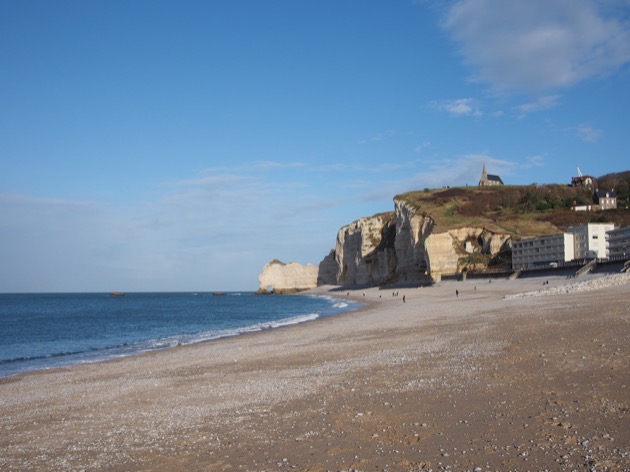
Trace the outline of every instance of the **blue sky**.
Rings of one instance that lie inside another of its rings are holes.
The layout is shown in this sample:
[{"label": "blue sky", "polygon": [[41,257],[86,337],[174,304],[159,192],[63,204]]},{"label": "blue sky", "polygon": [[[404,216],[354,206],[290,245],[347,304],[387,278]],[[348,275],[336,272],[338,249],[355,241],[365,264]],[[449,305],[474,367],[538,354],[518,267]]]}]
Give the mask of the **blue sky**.
[{"label": "blue sky", "polygon": [[630,0],[460,0],[365,0],[65,1],[0,1],[0,291],[167,291],[256,290],[259,271],[271,259],[317,264],[334,247],[337,230],[358,218],[393,209],[393,196],[412,189],[477,184],[483,163],[508,184],[568,183],[577,170],[596,176],[629,169],[628,136],[630,117]]}]

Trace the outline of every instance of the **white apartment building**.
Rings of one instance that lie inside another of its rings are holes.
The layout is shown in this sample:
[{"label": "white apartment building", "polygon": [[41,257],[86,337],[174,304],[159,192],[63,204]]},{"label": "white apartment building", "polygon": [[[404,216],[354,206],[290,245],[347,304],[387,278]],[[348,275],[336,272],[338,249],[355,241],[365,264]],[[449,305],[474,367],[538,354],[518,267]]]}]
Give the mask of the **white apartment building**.
[{"label": "white apartment building", "polygon": [[620,256],[625,257],[630,255],[630,226],[611,230],[606,233],[607,243],[607,257],[612,258],[610,257]]},{"label": "white apartment building", "polygon": [[574,235],[574,259],[607,258],[606,247],[606,232],[610,231],[614,229],[614,223],[588,223],[590,224],[574,227],[569,227],[567,232]]},{"label": "white apartment building", "polygon": [[574,236],[570,233],[562,233],[558,234],[545,236],[534,238],[529,238],[519,241],[514,241],[512,247],[512,268],[515,270],[540,266],[544,266],[555,263],[560,262],[570,261],[574,259]]},{"label": "white apartment building", "polygon": [[[556,263],[582,259],[607,258],[607,233],[615,228],[613,223],[590,223],[583,226],[571,227],[564,233],[514,241],[512,247],[512,268],[516,270],[527,268],[547,266]],[[630,243],[627,248],[630,250]]]}]

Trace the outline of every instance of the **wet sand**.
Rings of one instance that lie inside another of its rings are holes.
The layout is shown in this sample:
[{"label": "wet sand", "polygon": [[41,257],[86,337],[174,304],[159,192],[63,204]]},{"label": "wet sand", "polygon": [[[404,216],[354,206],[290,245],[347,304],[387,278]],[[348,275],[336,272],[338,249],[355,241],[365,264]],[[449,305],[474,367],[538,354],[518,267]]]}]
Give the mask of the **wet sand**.
[{"label": "wet sand", "polygon": [[[630,284],[554,296],[505,299],[506,295],[543,288],[541,279],[447,282],[428,288],[372,289],[351,291],[349,296],[365,302],[367,306],[355,312],[290,327],[112,361],[32,373],[0,379],[0,470],[270,471],[275,470],[323,471],[510,470],[521,471],[630,470]],[[550,278],[548,288],[566,285],[567,279]],[[326,286],[314,292],[329,293]]]}]

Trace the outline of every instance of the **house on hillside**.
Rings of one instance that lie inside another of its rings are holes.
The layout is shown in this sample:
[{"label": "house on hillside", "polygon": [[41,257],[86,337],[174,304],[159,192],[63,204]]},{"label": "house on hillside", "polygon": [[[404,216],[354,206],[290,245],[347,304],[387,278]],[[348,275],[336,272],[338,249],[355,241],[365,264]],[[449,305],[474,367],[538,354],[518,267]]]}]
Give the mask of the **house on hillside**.
[{"label": "house on hillside", "polygon": [[596,211],[616,209],[617,207],[617,193],[613,190],[596,189],[593,194],[592,200],[594,204],[584,205],[575,205],[571,208],[575,211]]},{"label": "house on hillside", "polygon": [[584,176],[580,175],[582,176],[572,177],[571,186],[578,187],[583,187],[592,188],[597,185],[596,184],[596,180],[591,176],[587,176],[589,175]]},{"label": "house on hillside", "polygon": [[504,185],[502,179],[497,175],[487,174],[485,163],[483,165],[482,174],[478,185],[481,187],[484,186],[495,186]]},{"label": "house on hillside", "polygon": [[617,209],[617,195],[614,189],[609,191],[602,189],[598,189],[594,192],[593,199],[593,203],[597,206],[599,210]]},{"label": "house on hillside", "polygon": [[595,178],[591,176],[587,175],[583,175],[579,167],[577,167],[578,175],[577,177],[572,177],[571,186],[576,187],[580,187],[595,188],[597,187],[597,183]]}]

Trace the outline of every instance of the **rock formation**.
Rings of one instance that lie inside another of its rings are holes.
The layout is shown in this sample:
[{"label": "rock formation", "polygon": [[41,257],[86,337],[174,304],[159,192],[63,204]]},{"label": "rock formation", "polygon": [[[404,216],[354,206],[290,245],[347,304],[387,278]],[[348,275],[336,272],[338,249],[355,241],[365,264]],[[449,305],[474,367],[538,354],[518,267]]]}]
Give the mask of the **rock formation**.
[{"label": "rock formation", "polygon": [[397,281],[413,282],[426,281],[427,275],[430,270],[429,261],[425,242],[435,226],[433,219],[425,214],[418,214],[414,208],[403,201],[395,200],[396,228],[395,249],[398,260],[395,270]]},{"label": "rock formation", "polygon": [[511,235],[492,232],[480,227],[469,227],[455,228],[440,232],[431,216],[421,212],[403,200],[395,200],[395,211],[359,219],[341,228],[337,235],[335,248],[321,262],[318,266],[281,263],[275,260],[266,265],[259,277],[260,290],[287,293],[306,289],[321,285],[381,285],[391,283],[428,283],[439,280],[442,275],[458,273],[467,270],[486,268],[493,258],[511,249]]},{"label": "rock formation", "polygon": [[452,229],[442,233],[433,233],[426,238],[425,242],[429,271],[434,280],[439,279],[442,274],[451,274],[461,272],[465,269],[481,269],[487,266],[492,257],[511,248],[511,235],[493,233],[484,228],[464,227],[465,228]]},{"label": "rock formation", "polygon": [[396,228],[394,214],[388,213],[366,218],[362,218],[341,228],[338,233],[336,247],[334,252],[337,265],[336,283],[342,285],[376,285],[384,283],[396,267],[396,254],[394,246]]},{"label": "rock formation", "polygon": [[317,286],[328,285],[337,285],[338,283],[337,275],[338,271],[338,265],[336,259],[336,254],[335,250],[331,250],[329,254],[320,262],[317,280]]},{"label": "rock formation", "polygon": [[293,262],[286,264],[277,260],[273,260],[265,265],[259,277],[259,293],[292,293],[301,291],[316,287],[319,269],[318,267],[311,264],[303,265]]}]

